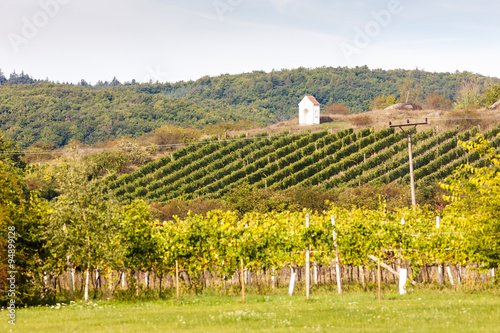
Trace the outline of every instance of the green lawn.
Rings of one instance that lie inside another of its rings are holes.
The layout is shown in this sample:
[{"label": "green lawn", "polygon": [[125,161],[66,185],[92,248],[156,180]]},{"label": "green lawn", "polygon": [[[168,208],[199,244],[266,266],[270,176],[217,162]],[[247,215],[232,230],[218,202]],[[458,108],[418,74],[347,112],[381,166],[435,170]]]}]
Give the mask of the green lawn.
[{"label": "green lawn", "polygon": [[51,332],[219,332],[303,332],[307,331],[326,332],[500,332],[500,295],[499,291],[471,293],[435,290],[437,291],[417,291],[405,296],[385,293],[382,301],[377,301],[374,295],[369,293],[351,293],[340,296],[332,292],[324,293],[316,291],[311,300],[307,301],[302,295],[293,296],[277,295],[270,296],[248,295],[246,304],[242,304],[238,297],[221,297],[213,295],[194,297],[184,297],[178,305],[175,300],[130,302],[98,302],[89,304],[77,303],[70,305],[36,307],[17,310],[17,326],[8,325],[5,310],[0,325],[0,332]]}]

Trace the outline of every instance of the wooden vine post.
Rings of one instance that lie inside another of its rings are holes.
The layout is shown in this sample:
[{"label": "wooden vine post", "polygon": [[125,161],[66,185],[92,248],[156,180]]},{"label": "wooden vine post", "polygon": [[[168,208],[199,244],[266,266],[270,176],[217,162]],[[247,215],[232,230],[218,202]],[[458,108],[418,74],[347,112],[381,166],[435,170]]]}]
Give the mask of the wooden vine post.
[{"label": "wooden vine post", "polygon": [[176,290],[177,302],[179,302],[180,295],[179,288],[179,271],[178,260],[176,260]]},{"label": "wooden vine post", "polygon": [[[305,274],[306,284],[306,299],[309,299],[310,295],[310,246],[308,243],[306,250]],[[310,215],[306,213],[306,229],[309,228],[310,220]]]},{"label": "wooden vine post", "polygon": [[381,261],[380,257],[378,260],[377,276],[378,284],[378,299],[380,302],[381,298]]},{"label": "wooden vine post", "polygon": [[242,303],[245,303],[245,285],[244,270],[245,272],[243,258],[240,259],[241,269],[241,274],[240,274],[242,290]]}]

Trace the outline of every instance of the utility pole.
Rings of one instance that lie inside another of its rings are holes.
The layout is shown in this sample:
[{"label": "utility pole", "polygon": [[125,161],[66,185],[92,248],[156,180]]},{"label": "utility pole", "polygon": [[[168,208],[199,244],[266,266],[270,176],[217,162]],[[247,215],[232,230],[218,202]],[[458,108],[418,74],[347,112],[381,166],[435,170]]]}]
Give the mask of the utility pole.
[{"label": "utility pole", "polygon": [[[412,205],[415,210],[416,206],[415,185],[414,176],[413,163],[412,152],[412,148],[411,135],[415,133],[418,125],[428,125],[427,118],[425,118],[425,123],[411,123],[408,119],[406,124],[392,125],[392,122],[389,122],[389,126],[392,128],[399,127],[407,136],[408,147],[409,155],[409,163],[410,173],[411,189]],[[405,130],[404,127],[413,127],[409,130]]]}]

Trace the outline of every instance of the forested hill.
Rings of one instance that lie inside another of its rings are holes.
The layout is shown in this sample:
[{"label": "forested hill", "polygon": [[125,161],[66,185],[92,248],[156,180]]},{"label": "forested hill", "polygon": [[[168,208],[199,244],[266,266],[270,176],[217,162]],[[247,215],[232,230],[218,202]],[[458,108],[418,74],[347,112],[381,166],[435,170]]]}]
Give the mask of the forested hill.
[{"label": "forested hill", "polygon": [[453,101],[463,82],[473,82],[481,89],[491,83],[500,84],[500,79],[485,77],[467,72],[457,73],[432,73],[419,70],[371,70],[366,67],[350,68],[328,68],[283,70],[267,73],[259,71],[243,74],[201,78],[195,81],[171,83],[121,83],[115,79],[110,82],[99,82],[93,86],[83,81],[77,85],[55,83],[33,79],[26,74],[12,74],[7,79],[0,70],[0,129],[23,146],[27,147],[37,142],[45,142],[57,147],[64,145],[73,140],[91,144],[117,137],[137,137],[166,124],[202,128],[207,125],[230,121],[249,120],[258,125],[265,125],[296,117],[298,101],[306,94],[314,95],[323,106],[341,102],[354,112],[369,111],[372,100],[377,96],[388,95],[400,96],[405,83],[420,93],[418,98],[422,100],[430,93],[437,93]]}]

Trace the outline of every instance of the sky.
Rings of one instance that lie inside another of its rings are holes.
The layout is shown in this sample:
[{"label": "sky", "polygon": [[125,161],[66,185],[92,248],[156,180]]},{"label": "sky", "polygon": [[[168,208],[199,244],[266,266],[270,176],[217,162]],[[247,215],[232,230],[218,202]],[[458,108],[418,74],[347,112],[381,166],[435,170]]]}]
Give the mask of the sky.
[{"label": "sky", "polygon": [[121,82],[136,80],[140,82],[171,82],[194,80],[207,75],[234,74],[261,70],[268,71],[293,68],[340,67],[368,66],[373,69],[419,69],[434,72],[467,71],[500,78],[500,19],[500,0],[359,0],[158,0],[0,0],[0,68],[7,76],[14,71],[26,73],[35,78],[61,82],[78,82],[83,79],[91,83],[110,81],[115,77]]}]

